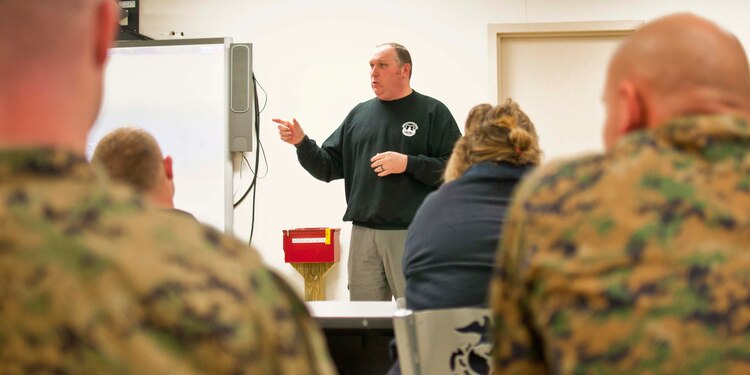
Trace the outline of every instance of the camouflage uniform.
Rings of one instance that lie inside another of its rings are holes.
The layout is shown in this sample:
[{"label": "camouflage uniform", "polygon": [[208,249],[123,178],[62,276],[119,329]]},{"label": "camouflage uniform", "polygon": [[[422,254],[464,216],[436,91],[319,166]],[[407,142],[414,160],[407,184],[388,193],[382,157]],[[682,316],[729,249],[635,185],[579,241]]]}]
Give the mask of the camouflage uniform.
[{"label": "camouflage uniform", "polygon": [[105,184],[83,158],[64,151],[40,150],[0,150],[0,374],[335,374],[321,333],[294,292],[263,266],[257,252],[184,216],[144,207],[141,200],[126,188]]},{"label": "camouflage uniform", "polygon": [[493,277],[491,297],[496,320],[495,368],[499,373],[612,374],[750,374],[750,128],[746,119],[716,115],[679,118],[655,129],[626,136],[611,153],[552,164],[535,172],[519,187],[499,248],[497,271]]}]

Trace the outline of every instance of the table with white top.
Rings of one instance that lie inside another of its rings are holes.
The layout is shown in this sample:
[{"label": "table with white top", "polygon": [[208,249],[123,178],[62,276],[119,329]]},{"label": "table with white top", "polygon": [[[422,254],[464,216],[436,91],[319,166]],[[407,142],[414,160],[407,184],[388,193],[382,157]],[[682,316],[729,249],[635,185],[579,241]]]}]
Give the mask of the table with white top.
[{"label": "table with white top", "polygon": [[396,301],[310,301],[306,302],[311,314],[323,329],[392,329],[392,319],[393,315],[396,310]]}]

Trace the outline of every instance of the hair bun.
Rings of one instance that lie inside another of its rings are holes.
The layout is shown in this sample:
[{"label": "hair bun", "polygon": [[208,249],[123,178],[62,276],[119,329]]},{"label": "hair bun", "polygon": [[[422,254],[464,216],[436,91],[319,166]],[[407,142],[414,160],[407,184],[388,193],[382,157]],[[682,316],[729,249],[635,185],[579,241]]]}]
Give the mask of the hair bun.
[{"label": "hair bun", "polygon": [[524,129],[516,126],[510,131],[509,136],[510,143],[514,146],[517,151],[522,152],[528,150],[531,145],[533,141],[532,135]]},{"label": "hair bun", "polygon": [[[513,129],[518,128],[518,125],[516,120],[514,116],[510,114],[506,114],[504,113],[501,115],[495,120],[494,121],[490,120],[490,123],[491,122],[495,125],[503,126],[508,129]],[[496,115],[496,113],[492,113],[492,115]]]}]

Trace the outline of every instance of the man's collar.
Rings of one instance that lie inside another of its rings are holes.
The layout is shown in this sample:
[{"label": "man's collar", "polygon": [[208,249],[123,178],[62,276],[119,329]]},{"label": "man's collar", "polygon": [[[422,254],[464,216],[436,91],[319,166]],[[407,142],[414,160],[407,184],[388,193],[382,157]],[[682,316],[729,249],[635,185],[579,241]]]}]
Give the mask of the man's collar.
[{"label": "man's collar", "polygon": [[626,136],[617,148],[630,148],[629,146],[647,141],[655,141],[671,144],[678,148],[694,150],[700,150],[720,142],[750,142],[750,124],[746,118],[740,116],[725,114],[715,115],[693,115],[678,117],[649,130],[637,132]]},{"label": "man's collar", "polygon": [[89,176],[93,175],[85,157],[79,154],[63,150],[47,148],[26,148],[24,149],[0,149],[0,180],[20,175],[57,176],[68,176],[72,175]]}]

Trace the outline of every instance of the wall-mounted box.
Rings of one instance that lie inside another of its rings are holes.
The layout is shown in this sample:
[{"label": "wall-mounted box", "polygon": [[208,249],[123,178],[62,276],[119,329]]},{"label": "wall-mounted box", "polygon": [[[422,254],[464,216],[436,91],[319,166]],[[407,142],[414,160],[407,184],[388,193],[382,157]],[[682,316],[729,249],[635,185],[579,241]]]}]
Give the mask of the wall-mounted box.
[{"label": "wall-mounted box", "polygon": [[340,228],[299,228],[293,229],[283,230],[283,249],[285,253],[285,262],[290,263],[315,263],[338,262],[340,258]]}]

